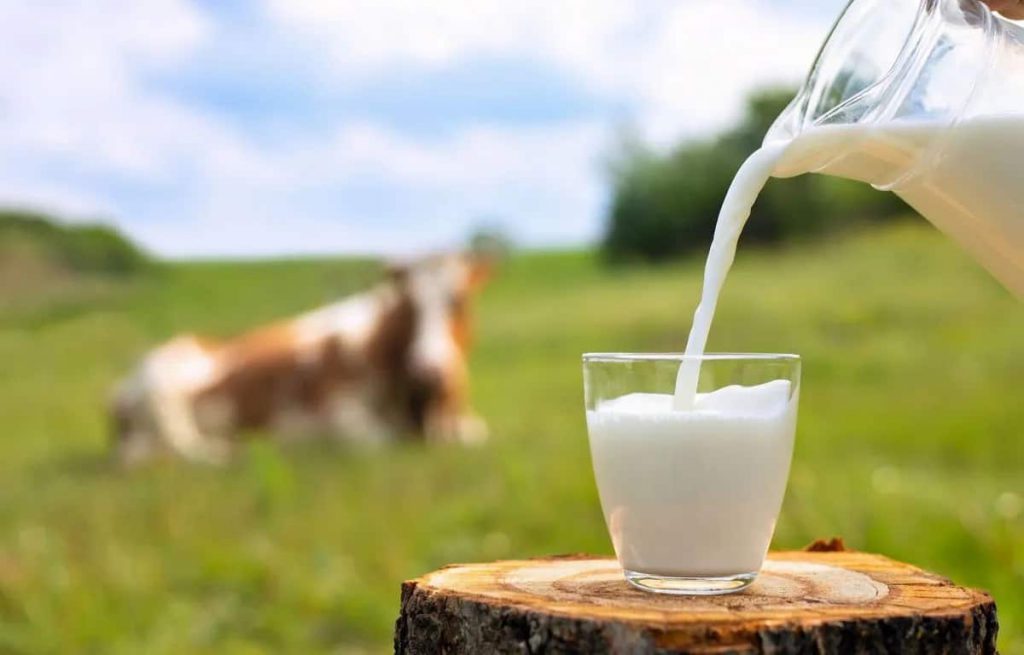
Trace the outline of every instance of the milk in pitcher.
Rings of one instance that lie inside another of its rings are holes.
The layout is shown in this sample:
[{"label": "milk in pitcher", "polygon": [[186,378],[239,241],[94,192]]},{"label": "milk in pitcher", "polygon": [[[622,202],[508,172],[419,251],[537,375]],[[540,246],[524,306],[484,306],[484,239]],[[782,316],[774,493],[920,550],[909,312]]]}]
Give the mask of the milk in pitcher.
[{"label": "milk in pitcher", "polygon": [[[810,171],[867,182],[896,193],[940,230],[952,238],[1013,293],[1024,298],[1024,116],[1007,115],[972,118],[952,127],[925,121],[903,120],[877,125],[829,125],[814,127],[789,143],[773,174],[779,177],[787,177]],[[906,174],[900,172],[911,168],[918,169]]]}]

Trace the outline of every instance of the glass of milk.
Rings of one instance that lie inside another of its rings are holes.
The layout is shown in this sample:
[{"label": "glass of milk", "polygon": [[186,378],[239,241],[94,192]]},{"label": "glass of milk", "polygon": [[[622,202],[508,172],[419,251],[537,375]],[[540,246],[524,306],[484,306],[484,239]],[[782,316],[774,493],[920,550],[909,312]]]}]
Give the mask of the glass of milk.
[{"label": "glass of milk", "polygon": [[[604,354],[583,355],[587,420],[594,471],[607,527],[619,562],[628,581],[639,588],[658,593],[689,595],[723,594],[739,591],[751,584],[760,569],[771,540],[787,482],[793,446],[799,394],[800,358],[785,354]],[[672,400],[678,372],[691,366],[700,370],[696,397],[681,410]]]}]

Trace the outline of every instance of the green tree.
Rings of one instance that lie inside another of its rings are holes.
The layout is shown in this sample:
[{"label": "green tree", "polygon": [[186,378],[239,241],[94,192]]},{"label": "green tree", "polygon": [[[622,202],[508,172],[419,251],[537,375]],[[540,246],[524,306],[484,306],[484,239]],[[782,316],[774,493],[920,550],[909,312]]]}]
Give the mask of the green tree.
[{"label": "green tree", "polygon": [[111,274],[127,274],[151,267],[154,263],[148,254],[112,227],[98,223],[86,224],[65,224],[50,216],[36,212],[14,209],[0,209],[0,259],[12,248],[30,245],[34,251],[54,264],[72,271]]}]

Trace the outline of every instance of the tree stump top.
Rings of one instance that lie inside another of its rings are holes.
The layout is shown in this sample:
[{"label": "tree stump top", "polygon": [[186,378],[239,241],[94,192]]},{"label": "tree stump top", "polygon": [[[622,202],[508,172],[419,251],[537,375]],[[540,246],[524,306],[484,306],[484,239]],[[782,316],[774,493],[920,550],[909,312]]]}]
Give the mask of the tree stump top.
[{"label": "tree stump top", "polygon": [[854,552],[781,552],[770,554],[756,582],[742,593],[722,596],[686,597],[657,595],[635,589],[626,582],[615,559],[580,556],[450,566],[403,584],[402,613],[396,627],[396,652],[625,652],[710,653],[861,652],[994,653],[996,626],[994,601],[986,593],[958,586],[939,576],[878,555]]}]

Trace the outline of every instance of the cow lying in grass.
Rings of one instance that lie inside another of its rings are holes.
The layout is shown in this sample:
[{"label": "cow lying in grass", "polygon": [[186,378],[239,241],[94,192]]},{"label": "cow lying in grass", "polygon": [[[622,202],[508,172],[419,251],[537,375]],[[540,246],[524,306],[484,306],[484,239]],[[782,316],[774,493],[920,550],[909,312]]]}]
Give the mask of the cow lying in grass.
[{"label": "cow lying in grass", "polygon": [[117,455],[124,464],[134,464],[166,451],[197,461],[218,462],[227,459],[242,432],[263,431],[282,439],[304,436],[330,436],[341,440],[378,441],[410,436],[430,441],[478,442],[486,437],[486,426],[469,410],[467,402],[467,353],[470,343],[470,303],[490,271],[489,261],[469,254],[430,257],[408,266],[393,268],[385,279],[371,290],[282,322],[262,327],[229,341],[215,341],[192,335],[179,336],[151,351],[116,390],[112,408]]}]

